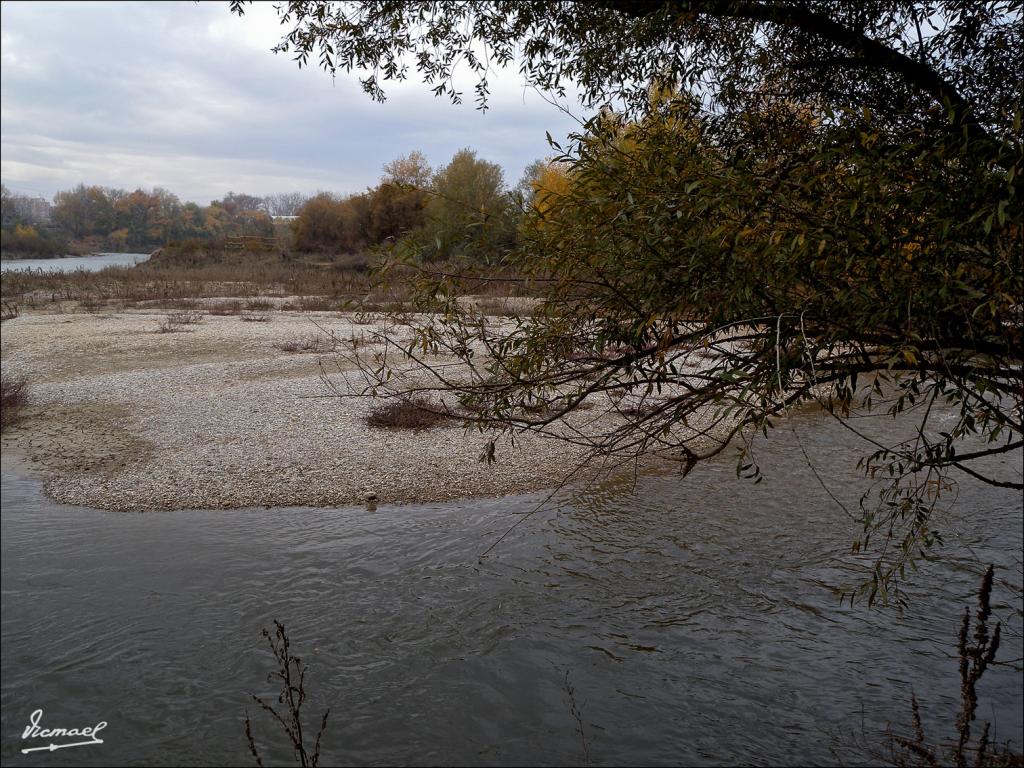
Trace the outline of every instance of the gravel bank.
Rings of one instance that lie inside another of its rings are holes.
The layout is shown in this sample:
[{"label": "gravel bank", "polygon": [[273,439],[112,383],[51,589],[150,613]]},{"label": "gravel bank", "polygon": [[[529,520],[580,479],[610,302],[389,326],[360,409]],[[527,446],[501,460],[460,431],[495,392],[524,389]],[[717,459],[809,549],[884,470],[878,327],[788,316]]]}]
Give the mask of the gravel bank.
[{"label": "gravel bank", "polygon": [[350,374],[338,370],[332,352],[285,352],[279,347],[329,331],[342,340],[369,330],[338,314],[272,312],[270,322],[242,322],[238,316],[210,316],[178,333],[155,332],[166,313],[133,311],[101,314],[28,314],[2,324],[2,369],[29,378],[31,402],[23,421],[3,433],[4,461],[13,461],[44,478],[45,492],[57,501],[116,510],[147,510],[301,505],[332,506],[360,503],[371,493],[380,503],[433,501],[524,492],[560,485],[581,459],[582,449],[533,435],[517,437],[515,446],[499,444],[498,464],[487,466],[477,460],[486,438],[455,423],[415,432],[370,428],[365,419],[373,403],[365,398],[333,398],[321,377],[321,361],[341,388]]}]

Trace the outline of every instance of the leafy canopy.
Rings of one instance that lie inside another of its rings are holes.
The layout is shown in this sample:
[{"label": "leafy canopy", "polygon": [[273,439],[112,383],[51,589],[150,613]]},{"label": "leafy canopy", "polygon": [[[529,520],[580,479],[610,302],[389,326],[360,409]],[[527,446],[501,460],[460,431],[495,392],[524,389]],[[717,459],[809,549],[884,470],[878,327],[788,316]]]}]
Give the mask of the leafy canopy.
[{"label": "leafy canopy", "polygon": [[[477,74],[476,100],[486,106],[488,66],[517,62],[526,82],[558,93],[569,81],[580,84],[587,104],[607,106],[557,156],[544,193],[535,195],[521,242],[508,259],[530,275],[543,299],[534,312],[495,325],[457,301],[466,281],[424,270],[420,307],[436,311],[399,350],[480,415],[477,422],[494,429],[551,431],[601,454],[629,459],[651,452],[677,456],[686,468],[741,439],[740,473],[758,476],[748,440],[796,405],[817,401],[847,429],[853,410],[881,410],[911,420],[910,440],[874,445],[863,464],[872,477],[885,478],[861,510],[864,546],[877,532],[899,543],[877,559],[868,593],[873,599],[938,538],[931,515],[957,469],[997,485],[1022,489],[1020,473],[993,474],[989,458],[1024,446],[1024,375],[1021,368],[1024,222],[1020,194],[1024,42],[1021,2],[875,0],[764,2],[744,0],[438,3],[382,1],[341,4],[290,2],[279,9],[289,30],[276,50],[336,72],[358,70],[365,91],[380,100],[387,80],[402,80],[415,68],[437,94],[460,100],[454,78],[459,65]],[[608,403],[612,426],[588,434],[562,424],[595,398]],[[457,376],[432,365],[418,350],[449,353],[465,363]],[[396,386],[385,357],[365,368],[378,390]],[[940,407],[953,411],[953,424],[939,428],[932,422]]]}]

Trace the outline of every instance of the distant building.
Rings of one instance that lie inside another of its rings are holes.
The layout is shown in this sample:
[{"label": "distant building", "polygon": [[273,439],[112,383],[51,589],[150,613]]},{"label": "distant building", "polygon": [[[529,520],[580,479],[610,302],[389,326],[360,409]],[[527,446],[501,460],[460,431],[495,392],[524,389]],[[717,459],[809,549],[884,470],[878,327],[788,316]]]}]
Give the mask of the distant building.
[{"label": "distant building", "polygon": [[52,215],[52,205],[47,199],[40,197],[35,198],[25,198],[26,204],[26,219],[34,223],[47,224],[51,221]]},{"label": "distant building", "polygon": [[43,197],[33,197],[17,194],[11,195],[5,195],[2,214],[3,226],[8,227],[17,224],[40,225],[46,225],[50,223],[52,216],[52,204]]}]

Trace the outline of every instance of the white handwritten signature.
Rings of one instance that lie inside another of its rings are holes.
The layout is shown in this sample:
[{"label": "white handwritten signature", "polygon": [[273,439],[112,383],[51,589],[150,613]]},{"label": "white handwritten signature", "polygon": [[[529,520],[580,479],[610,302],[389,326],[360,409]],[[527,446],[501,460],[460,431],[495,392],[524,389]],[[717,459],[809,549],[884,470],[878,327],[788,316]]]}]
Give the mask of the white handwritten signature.
[{"label": "white handwritten signature", "polygon": [[99,744],[104,742],[96,736],[101,731],[107,727],[107,721],[102,721],[92,726],[81,728],[44,728],[40,726],[43,714],[43,709],[38,709],[31,713],[28,726],[23,730],[22,740],[33,738],[45,739],[64,738],[87,738],[87,741],[79,741],[68,743],[55,743],[51,741],[47,746],[29,747],[21,749],[22,754],[39,751],[48,751],[52,752],[58,749]]}]

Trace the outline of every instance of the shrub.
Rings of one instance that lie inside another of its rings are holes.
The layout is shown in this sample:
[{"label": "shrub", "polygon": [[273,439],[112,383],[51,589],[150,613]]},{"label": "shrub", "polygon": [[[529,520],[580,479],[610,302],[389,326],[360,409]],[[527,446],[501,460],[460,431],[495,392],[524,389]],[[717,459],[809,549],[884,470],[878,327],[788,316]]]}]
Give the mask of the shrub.
[{"label": "shrub", "polygon": [[201,323],[204,316],[202,312],[195,310],[183,310],[169,313],[168,320],[173,323],[180,325],[192,325]]},{"label": "shrub", "polygon": [[414,396],[407,399],[397,400],[374,408],[366,418],[368,426],[380,428],[421,430],[441,424],[454,418],[441,405],[421,396]]},{"label": "shrub", "polygon": [[357,325],[368,325],[380,323],[384,318],[384,314],[366,311],[358,311],[352,314],[352,322]]},{"label": "shrub", "polygon": [[67,244],[59,237],[46,232],[39,232],[33,226],[18,225],[12,230],[3,229],[0,233],[0,249],[3,253],[27,257],[59,257],[68,251]]},{"label": "shrub", "polygon": [[183,329],[178,325],[171,322],[169,318],[166,318],[159,323],[156,329],[155,333],[170,333],[179,332]]},{"label": "shrub", "polygon": [[216,302],[210,305],[208,309],[208,314],[218,316],[239,315],[242,311],[242,303],[238,300],[225,300]]},{"label": "shrub", "polygon": [[99,313],[105,306],[105,301],[100,298],[89,296],[87,296],[80,299],[79,304],[81,309],[88,313],[93,314]]},{"label": "shrub", "polygon": [[338,299],[326,296],[301,296],[297,302],[299,311],[330,311],[338,309],[340,303]]},{"label": "shrub", "polygon": [[201,323],[204,315],[200,312],[195,310],[183,310],[169,313],[163,321],[158,326],[156,332],[161,333],[167,333],[183,331],[185,326]]},{"label": "shrub", "polygon": [[240,319],[245,322],[268,322],[271,320],[271,316],[269,312],[246,310],[240,312]]},{"label": "shrub", "polygon": [[326,352],[333,351],[337,345],[337,340],[332,336],[324,334],[312,334],[305,336],[278,342],[274,344],[275,348],[285,352],[293,353],[300,352]]}]

